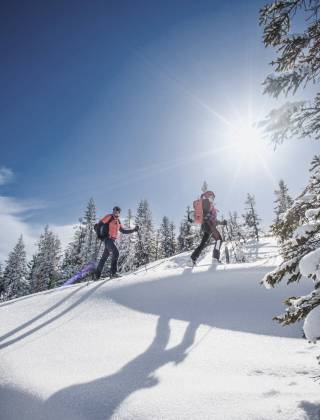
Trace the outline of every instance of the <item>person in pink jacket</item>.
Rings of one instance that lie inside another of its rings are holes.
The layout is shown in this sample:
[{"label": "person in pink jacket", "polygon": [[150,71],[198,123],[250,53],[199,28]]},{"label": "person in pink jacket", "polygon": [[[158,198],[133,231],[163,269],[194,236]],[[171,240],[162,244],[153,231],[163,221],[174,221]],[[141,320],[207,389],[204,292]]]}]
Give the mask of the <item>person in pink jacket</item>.
[{"label": "person in pink jacket", "polygon": [[221,221],[217,220],[217,211],[213,205],[215,194],[211,191],[206,191],[201,195],[202,205],[202,222],[201,227],[203,234],[202,240],[198,246],[193,252],[191,256],[191,259],[194,265],[195,264],[200,254],[207,244],[211,236],[215,239],[215,243],[212,256],[214,260],[219,261],[220,257],[220,250],[222,242],[222,238],[220,233],[217,228],[218,225],[226,225],[227,222],[225,220]]}]

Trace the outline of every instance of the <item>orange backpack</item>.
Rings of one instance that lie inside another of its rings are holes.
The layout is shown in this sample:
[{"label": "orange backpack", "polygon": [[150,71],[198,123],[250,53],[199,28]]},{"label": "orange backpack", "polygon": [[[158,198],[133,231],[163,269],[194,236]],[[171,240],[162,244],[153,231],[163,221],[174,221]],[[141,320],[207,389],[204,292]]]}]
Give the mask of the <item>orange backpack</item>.
[{"label": "orange backpack", "polygon": [[202,224],[203,222],[203,201],[201,198],[196,200],[193,203],[194,212],[193,219],[195,224]]},{"label": "orange backpack", "polygon": [[210,203],[208,199],[204,198],[199,198],[193,202],[193,206],[194,210],[192,215],[193,223],[198,224],[202,224],[204,220],[204,214],[208,215],[209,214],[210,214],[210,218],[215,220],[217,216],[217,211],[214,206]]}]

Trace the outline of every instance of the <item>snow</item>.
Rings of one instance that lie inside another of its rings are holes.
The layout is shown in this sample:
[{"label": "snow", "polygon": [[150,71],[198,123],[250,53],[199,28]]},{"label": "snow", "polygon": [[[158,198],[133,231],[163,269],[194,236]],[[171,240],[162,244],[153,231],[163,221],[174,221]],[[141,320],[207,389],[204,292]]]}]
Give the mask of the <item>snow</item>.
[{"label": "snow", "polygon": [[312,274],[315,274],[318,280],[320,280],[320,248],[318,248],[313,251],[310,252],[301,259],[299,263],[299,266],[301,274],[306,277]]},{"label": "snow", "polygon": [[310,203],[314,202],[315,198],[315,194],[310,193],[306,193],[298,199],[296,200],[297,204],[298,202],[305,203]]},{"label": "snow", "polygon": [[294,239],[299,239],[307,237],[311,234],[317,231],[318,227],[317,225],[313,224],[305,224],[300,226],[294,231],[293,236]]},{"label": "snow", "polygon": [[320,307],[316,307],[308,314],[305,320],[304,325],[303,327],[306,338],[311,341],[317,340],[320,336]]},{"label": "snow", "polygon": [[305,278],[298,284],[288,286],[281,284],[269,291],[259,284],[264,275],[274,268],[277,257],[273,238],[263,238],[259,246],[252,246],[250,263],[223,265],[211,265],[211,248],[193,269],[187,265],[191,253],[186,253],[156,262],[120,279],[79,284],[28,296],[0,304],[0,420],[55,420],[204,419],[226,420],[250,419],[291,420],[319,418],[320,407],[319,386],[312,378],[319,373],[316,357],[319,349],[302,338],[302,323],[282,327],[271,318],[283,311],[282,301],[289,296],[306,294],[311,286]]},{"label": "snow", "polygon": [[308,209],[305,214],[307,218],[312,220],[313,219],[318,218],[320,215],[320,208],[316,208],[314,209]]}]

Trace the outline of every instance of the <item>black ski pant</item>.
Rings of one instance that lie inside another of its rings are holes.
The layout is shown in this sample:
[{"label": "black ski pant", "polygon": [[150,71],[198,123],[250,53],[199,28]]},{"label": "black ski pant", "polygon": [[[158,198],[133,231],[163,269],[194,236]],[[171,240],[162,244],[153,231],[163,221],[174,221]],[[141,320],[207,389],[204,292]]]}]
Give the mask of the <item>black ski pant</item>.
[{"label": "black ski pant", "polygon": [[197,248],[195,249],[191,255],[191,259],[195,261],[197,260],[200,254],[207,244],[207,243],[212,235],[215,239],[215,243],[212,257],[218,260],[220,259],[220,251],[222,240],[222,238],[220,234],[216,229],[215,232],[210,233],[206,231],[204,233],[201,241]]},{"label": "black ski pant", "polygon": [[200,254],[205,247],[207,242],[209,239],[211,235],[210,233],[206,232],[204,232],[202,239],[200,243],[196,249],[193,252],[191,256],[191,259],[194,261],[196,261],[198,258]]},{"label": "black ski pant", "polygon": [[98,264],[96,271],[96,277],[98,278],[100,277],[105,263],[110,253],[112,254],[111,269],[111,275],[115,274],[117,271],[117,264],[119,256],[119,252],[115,244],[115,240],[111,239],[108,238],[104,240],[105,248],[102,256]]}]

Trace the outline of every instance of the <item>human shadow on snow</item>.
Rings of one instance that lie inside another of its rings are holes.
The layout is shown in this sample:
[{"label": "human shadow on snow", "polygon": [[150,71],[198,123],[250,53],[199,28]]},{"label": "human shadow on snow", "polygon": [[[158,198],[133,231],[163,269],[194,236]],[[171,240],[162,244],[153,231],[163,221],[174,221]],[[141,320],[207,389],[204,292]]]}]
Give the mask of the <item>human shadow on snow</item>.
[{"label": "human shadow on snow", "polygon": [[194,342],[198,324],[194,322],[190,322],[187,327],[181,342],[174,347],[167,349],[170,336],[169,318],[165,316],[160,316],[158,320],[155,337],[149,347],[141,354],[126,364],[117,372],[113,374],[90,382],[72,386],[57,392],[45,402],[44,411],[47,419],[52,420],[60,419],[77,420],[83,419],[90,420],[105,420],[111,417],[124,400],[133,393],[142,389],[149,388],[157,385],[159,381],[155,374],[156,370],[169,363],[179,364],[185,360],[188,351]]},{"label": "human shadow on snow", "polygon": [[299,408],[303,409],[305,413],[306,417],[304,417],[308,420],[320,420],[320,404],[318,403],[313,403],[306,401],[301,401],[299,405]]},{"label": "human shadow on snow", "polygon": [[43,409],[43,405],[42,401],[33,395],[28,392],[9,385],[0,385],[0,420],[41,420],[45,420]]}]

